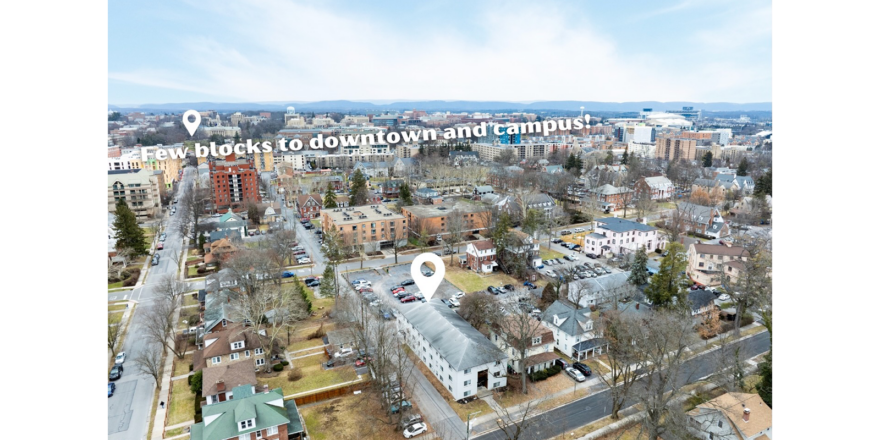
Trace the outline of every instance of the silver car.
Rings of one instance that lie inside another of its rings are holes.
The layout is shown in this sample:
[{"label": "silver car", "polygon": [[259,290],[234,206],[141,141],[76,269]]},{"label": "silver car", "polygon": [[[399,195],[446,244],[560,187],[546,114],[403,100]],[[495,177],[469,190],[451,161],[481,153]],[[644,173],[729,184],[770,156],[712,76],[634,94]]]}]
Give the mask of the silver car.
[{"label": "silver car", "polygon": [[565,369],[566,373],[572,378],[578,382],[583,382],[587,379],[586,378],[581,372],[571,367],[569,367]]}]

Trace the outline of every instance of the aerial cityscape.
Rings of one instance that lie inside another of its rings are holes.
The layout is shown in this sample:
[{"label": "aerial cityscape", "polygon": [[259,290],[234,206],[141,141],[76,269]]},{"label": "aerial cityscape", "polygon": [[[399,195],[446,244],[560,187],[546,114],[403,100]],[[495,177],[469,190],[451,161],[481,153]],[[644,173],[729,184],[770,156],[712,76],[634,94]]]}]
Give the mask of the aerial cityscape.
[{"label": "aerial cityscape", "polygon": [[[340,89],[314,76],[315,86],[294,90],[279,72],[266,73],[265,84],[242,79],[241,91],[202,71],[203,87],[174,81],[174,62],[143,77],[135,60],[112,43],[107,118],[108,438],[112,440],[461,439],[501,440],[702,439],[772,440],[773,117],[769,88],[769,35],[755,30],[742,39],[766,52],[766,73],[754,63],[714,86],[688,76],[654,94],[655,83],[638,83],[614,100],[607,92],[624,84],[598,78],[588,92],[549,86],[546,98],[525,100],[514,92],[505,100],[494,87],[479,92],[474,77],[462,78],[464,96],[450,94],[447,85],[401,81],[399,93],[382,86],[354,93],[348,77],[337,77]],[[249,39],[230,45],[227,59],[193,57],[244,78],[237,52],[257,43]],[[646,3],[644,20],[676,14],[699,17],[704,6],[655,9]],[[310,28],[309,17],[327,17],[294,1],[277,8]],[[111,35],[126,40],[120,17],[131,18],[142,5],[123,12],[111,4]],[[549,5],[534,20],[564,22],[563,36],[579,27]],[[244,25],[272,15],[258,6],[259,11],[229,9]],[[294,76],[314,67],[279,56],[277,64]],[[719,44],[736,60],[752,45]],[[199,41],[199,50],[218,51],[214,41]],[[619,50],[630,50],[629,40],[615,33]],[[596,59],[618,68],[601,49]],[[328,44],[354,36],[345,29]]]}]

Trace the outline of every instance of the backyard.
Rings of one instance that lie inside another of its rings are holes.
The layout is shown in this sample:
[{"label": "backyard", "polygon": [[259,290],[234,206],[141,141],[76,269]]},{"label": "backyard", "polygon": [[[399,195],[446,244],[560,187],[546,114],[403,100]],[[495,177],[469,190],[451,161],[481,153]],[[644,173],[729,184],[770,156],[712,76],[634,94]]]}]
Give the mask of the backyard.
[{"label": "backyard", "polygon": [[502,286],[506,284],[512,284],[516,286],[521,286],[522,282],[502,272],[495,272],[489,275],[479,275],[474,272],[455,266],[447,266],[446,269],[445,279],[463,291],[469,293],[484,290],[489,286]]},{"label": "backyard", "polygon": [[[359,379],[352,366],[343,366],[326,370],[322,369],[322,363],[326,360],[324,354],[318,354],[292,359],[292,364],[280,372],[258,373],[257,378],[259,383],[269,385],[269,389],[282,388],[284,396],[340,384]],[[302,378],[296,381],[287,380],[291,365],[301,370]]]},{"label": "backyard", "polygon": [[[368,438],[381,438],[388,439],[401,437],[401,432],[395,431],[394,426],[387,423],[388,417],[381,408],[378,396],[371,391],[366,391],[358,395],[351,395],[326,402],[300,407],[299,410],[304,420],[310,439],[317,440]],[[413,412],[418,412],[417,404],[413,403]],[[433,428],[428,424],[428,433],[433,432]]]},{"label": "backyard", "polygon": [[168,413],[166,422],[166,426],[170,426],[192,420],[194,420],[195,414],[194,404],[195,398],[186,379],[172,381],[172,392],[171,399],[168,406]]}]

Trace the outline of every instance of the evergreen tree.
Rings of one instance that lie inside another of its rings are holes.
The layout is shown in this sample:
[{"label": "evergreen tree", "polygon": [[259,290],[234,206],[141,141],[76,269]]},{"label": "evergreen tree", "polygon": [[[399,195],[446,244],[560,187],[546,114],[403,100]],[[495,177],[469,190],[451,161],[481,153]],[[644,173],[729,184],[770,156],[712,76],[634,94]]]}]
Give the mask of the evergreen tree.
[{"label": "evergreen tree", "polygon": [[671,242],[666,246],[667,256],[661,260],[659,271],[651,279],[649,285],[645,290],[646,297],[656,306],[663,307],[672,306],[675,297],[677,306],[684,306],[686,302],[688,289],[684,272],[687,266],[687,257],[681,243]]},{"label": "evergreen tree", "polygon": [[628,162],[628,152],[629,151],[625,150],[622,156],[620,164],[626,165]]},{"label": "evergreen tree", "polygon": [[702,160],[702,166],[705,167],[711,167],[713,163],[713,156],[711,152],[707,152],[703,155]]},{"label": "evergreen tree", "polygon": [[198,237],[198,247],[200,251],[203,249],[205,244],[207,240],[204,234],[204,232],[201,232]]},{"label": "evergreen tree", "polygon": [[413,204],[412,194],[409,185],[405,181],[401,185],[399,192],[399,199],[397,203],[398,207],[408,206],[412,206]]},{"label": "evergreen tree", "polygon": [[359,206],[367,204],[367,196],[366,179],[360,169],[355,171],[350,183],[350,188],[351,206]]},{"label": "evergreen tree", "polygon": [[761,380],[757,383],[755,387],[759,395],[768,406],[772,408],[772,348],[767,354],[762,362],[758,366]]},{"label": "evergreen tree", "polygon": [[608,165],[609,165],[613,164],[614,160],[614,156],[612,152],[609,151],[607,154],[605,160],[604,158],[604,163]]},{"label": "evergreen tree", "polygon": [[576,158],[573,154],[569,154],[564,162],[564,169],[569,170],[576,167]]},{"label": "evergreen tree", "polygon": [[122,249],[127,248],[132,250],[135,256],[144,255],[147,253],[147,249],[143,231],[138,224],[135,215],[126,204],[124,200],[120,199],[116,205],[115,219],[113,225],[116,231],[115,238],[117,240],[116,245],[118,249]]},{"label": "evergreen tree", "polygon": [[338,206],[335,193],[333,190],[332,184],[328,182],[323,202],[323,209],[332,208],[337,208]]},{"label": "evergreen tree", "polygon": [[754,191],[756,195],[772,195],[772,169],[757,179],[755,183],[755,189]]},{"label": "evergreen tree", "polygon": [[628,278],[628,282],[635,286],[643,285],[649,281],[649,276],[647,272],[647,259],[648,261],[647,253],[644,247],[639,247],[634,257],[634,260],[630,275]]},{"label": "evergreen tree", "polygon": [[237,132],[234,137],[234,143],[237,144],[241,142],[241,138],[239,134]]},{"label": "evergreen tree", "polygon": [[747,158],[742,158],[737,169],[736,174],[738,176],[744,176],[748,175],[748,163],[746,159]]},{"label": "evergreen tree", "polygon": [[335,296],[336,292],[336,279],[335,272],[333,266],[328,264],[325,268],[321,282],[319,290],[320,293],[323,297],[328,298]]}]

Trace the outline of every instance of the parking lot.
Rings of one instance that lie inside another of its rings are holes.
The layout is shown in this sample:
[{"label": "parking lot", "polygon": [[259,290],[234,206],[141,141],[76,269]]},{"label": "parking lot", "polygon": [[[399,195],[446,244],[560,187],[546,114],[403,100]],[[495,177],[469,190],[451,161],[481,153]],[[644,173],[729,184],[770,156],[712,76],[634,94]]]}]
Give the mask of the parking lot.
[{"label": "parking lot", "polygon": [[[346,277],[350,285],[351,281],[358,279],[364,279],[372,284],[373,293],[380,304],[374,307],[378,314],[379,309],[388,309],[402,311],[421,304],[419,300],[408,303],[402,303],[391,294],[391,287],[400,285],[402,281],[413,278],[410,272],[411,264],[404,264],[381,269],[373,269],[347,273]],[[460,290],[444,279],[432,298],[449,299]],[[415,285],[404,286],[406,292],[412,294],[419,293],[419,288]]]},{"label": "parking lot", "polygon": [[[560,244],[552,243],[550,249],[554,251],[562,253],[564,255],[571,255],[576,256],[579,260],[570,261],[560,258],[561,264],[557,264],[548,266],[545,262],[545,268],[537,270],[544,276],[547,277],[545,273],[547,269],[551,269],[558,273],[561,269],[565,269],[579,264],[588,263],[592,266],[598,264],[605,268],[610,269],[612,274],[626,272],[610,264],[607,258],[603,258],[593,259],[585,256],[585,254],[567,249]],[[610,274],[603,274],[596,277],[597,279]],[[541,243],[541,245],[546,247],[546,243]]]}]

